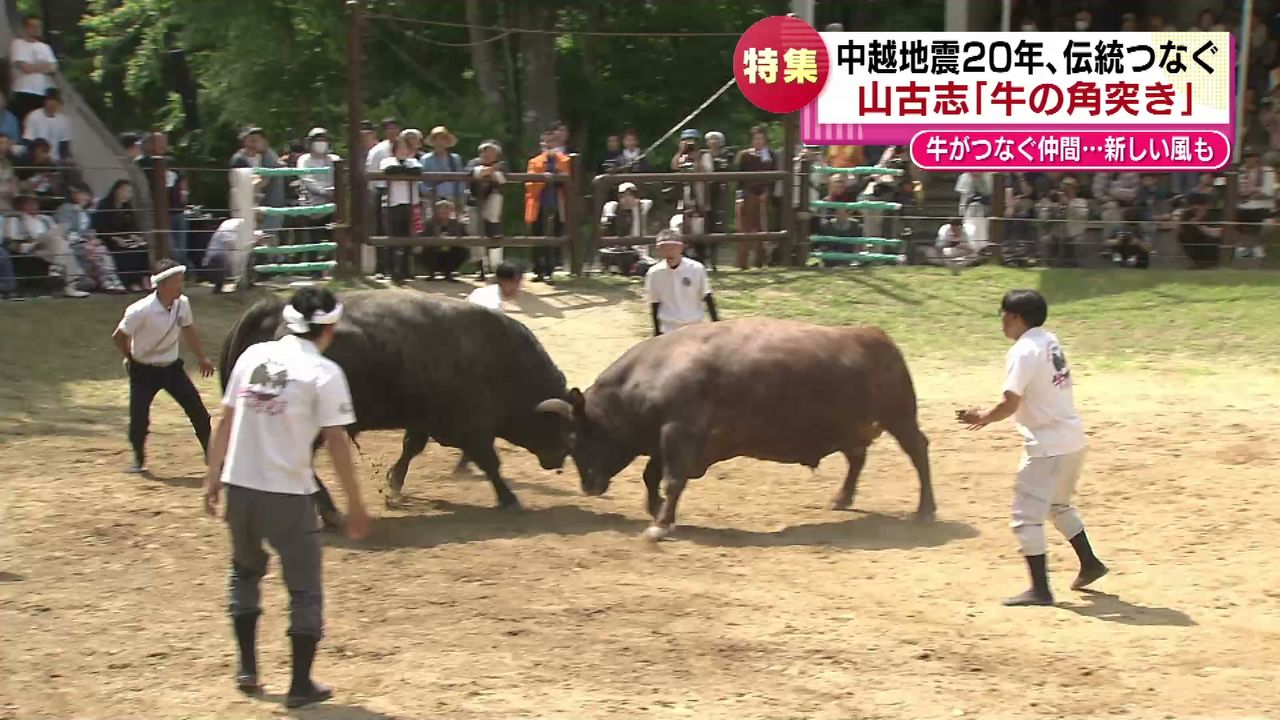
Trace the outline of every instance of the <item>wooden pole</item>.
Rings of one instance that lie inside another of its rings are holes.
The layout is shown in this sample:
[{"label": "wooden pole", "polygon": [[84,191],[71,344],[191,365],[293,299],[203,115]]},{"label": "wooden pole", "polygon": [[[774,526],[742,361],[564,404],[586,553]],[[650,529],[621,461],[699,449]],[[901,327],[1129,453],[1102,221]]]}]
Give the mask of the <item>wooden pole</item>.
[{"label": "wooden pole", "polygon": [[799,130],[800,112],[784,115],[784,146],[780,160],[787,165],[782,168],[788,172],[789,180],[783,183],[783,195],[781,204],[779,229],[788,233],[787,238],[782,244],[782,265],[797,265],[798,259],[794,253],[796,245],[794,241],[794,236],[797,230],[795,220],[796,192],[798,187],[803,193],[807,188],[807,177],[803,182],[796,176],[797,170],[796,166],[797,152],[800,145],[800,134]]},{"label": "wooden pole", "polygon": [[350,227],[350,199],[346,174],[348,171],[345,160],[340,159],[334,162],[334,199],[335,205],[333,239],[338,245],[335,259],[338,264],[335,270],[335,277],[350,277],[358,274],[359,264],[352,250]]},{"label": "wooden pole", "polygon": [[569,270],[572,275],[580,275],[583,271],[583,220],[581,216],[582,202],[582,184],[579,177],[582,169],[581,156],[576,153],[569,155],[569,175],[566,185],[566,197],[567,201],[566,216],[569,256]]},{"label": "wooden pole", "polygon": [[364,118],[364,87],[365,57],[363,44],[365,31],[363,9],[361,0],[348,0],[347,7],[349,12],[347,46],[348,78],[348,141],[349,145],[347,175],[348,204],[347,213],[349,227],[346,232],[349,248],[350,271],[357,275],[362,272],[362,247],[368,240],[367,196],[368,191],[365,175],[365,153],[361,128]]},{"label": "wooden pole", "polygon": [[155,218],[155,240],[152,244],[154,257],[158,260],[171,257],[171,239],[169,234],[170,226],[168,201],[167,176],[168,172],[166,158],[162,155],[152,155],[151,160],[151,186],[150,191],[153,198],[153,206]]}]

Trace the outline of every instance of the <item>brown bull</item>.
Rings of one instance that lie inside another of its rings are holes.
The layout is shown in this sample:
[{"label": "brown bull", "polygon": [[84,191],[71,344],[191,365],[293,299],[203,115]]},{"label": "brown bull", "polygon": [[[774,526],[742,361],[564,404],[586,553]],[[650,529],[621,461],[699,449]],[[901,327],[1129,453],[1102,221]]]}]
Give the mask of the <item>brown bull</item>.
[{"label": "brown bull", "polygon": [[[846,478],[830,504],[837,510],[851,507],[868,446],[884,430],[892,435],[911,459],[920,479],[919,517],[930,520],[935,511],[928,458],[928,441],[918,426],[916,397],[909,371],[900,350],[881,329],[866,327],[828,327],[771,319],[746,319],[691,327],[639,343],[609,367],[587,391],[571,390],[568,401],[547,400],[540,409],[562,413],[572,420],[571,452],[580,473],[583,492],[593,496],[605,493],[612,478],[640,454],[651,457],[644,471],[649,512],[655,519],[647,535],[662,538],[674,524],[678,501],[688,479],[701,477],[716,462],[741,456],[816,468],[824,457],[839,451],[850,462]],[[666,499],[660,493],[660,483],[666,481]]]}]

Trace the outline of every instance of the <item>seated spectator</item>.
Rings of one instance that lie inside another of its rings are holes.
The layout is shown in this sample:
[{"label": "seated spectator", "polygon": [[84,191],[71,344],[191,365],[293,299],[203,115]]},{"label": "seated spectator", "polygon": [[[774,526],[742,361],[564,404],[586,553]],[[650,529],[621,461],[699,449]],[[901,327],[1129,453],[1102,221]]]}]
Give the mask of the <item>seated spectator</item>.
[{"label": "seated spectator", "polygon": [[0,212],[8,212],[13,210],[13,201],[18,191],[18,179],[15,169],[15,164],[12,154],[12,142],[7,135],[0,135]]},{"label": "seated spectator", "polygon": [[93,228],[98,238],[110,251],[121,282],[131,292],[140,292],[148,287],[150,274],[148,244],[141,232],[132,206],[133,186],[128,180],[118,180],[98,204],[91,218]]},{"label": "seated spectator", "polygon": [[12,110],[17,118],[24,118],[43,104],[46,91],[53,87],[53,78],[58,68],[57,60],[50,46],[41,41],[41,21],[38,17],[27,16],[23,19],[22,35],[12,41],[9,55],[12,83]]},{"label": "seated spectator", "polygon": [[1149,258],[1152,251],[1150,243],[1144,238],[1127,229],[1121,231],[1114,237],[1107,240],[1105,253],[1109,254],[1116,265],[1141,269],[1149,268]]},{"label": "seated spectator", "polygon": [[1219,263],[1222,229],[1209,226],[1212,199],[1207,195],[1198,192],[1189,198],[1190,207],[1178,213],[1177,238],[1193,269],[1204,269],[1217,267]]},{"label": "seated spectator", "polygon": [[86,185],[76,185],[71,188],[71,197],[55,212],[54,219],[84,271],[84,279],[79,288],[84,290],[106,292],[123,292],[125,288],[118,277],[111,254],[97,237],[87,211],[92,204],[92,193]]},{"label": "seated spectator", "polygon": [[[629,181],[618,185],[618,200],[605,203],[600,221],[602,236],[608,238],[645,237],[648,226],[648,216],[653,204],[652,199],[640,198],[637,186]],[[649,267],[657,262],[650,257],[647,243],[634,242],[630,244],[609,244],[601,250],[601,265],[606,268],[614,267],[627,276],[646,273]]]},{"label": "seated spectator", "polygon": [[[454,281],[454,275],[468,257],[468,250],[464,247],[447,246],[449,247],[431,247],[426,249],[429,276],[433,278],[438,274],[446,281]],[[437,201],[434,205],[432,215],[424,230],[425,233],[434,236],[464,236],[464,226],[457,216],[456,208],[452,202],[446,199]]]},{"label": "seated spectator", "polygon": [[64,294],[68,297],[77,298],[87,297],[87,293],[77,288],[83,281],[84,273],[65,237],[53,219],[40,213],[38,199],[30,195],[22,195],[17,198],[17,215],[8,217],[4,230],[4,237],[9,244],[11,255],[35,256],[47,264],[49,276],[60,276]]},{"label": "seated spectator", "polygon": [[43,212],[52,212],[65,197],[65,177],[62,169],[52,159],[49,143],[42,138],[31,142],[29,154],[21,166],[15,168],[15,174],[19,182],[19,190],[33,195],[39,200]]},{"label": "seated spectator", "polygon": [[855,219],[850,211],[846,209],[838,209],[831,215],[822,217],[819,221],[818,234],[823,235],[846,237],[856,237],[861,235],[861,224]]},{"label": "seated spectator", "polygon": [[1074,248],[1083,241],[1088,227],[1090,212],[1088,201],[1079,196],[1079,184],[1075,176],[1067,176],[1061,179],[1058,192],[1050,192],[1047,198],[1041,200],[1037,208],[1037,217],[1044,223],[1042,236],[1047,240],[1046,257],[1049,267],[1071,267],[1075,265]]},{"label": "seated spectator", "polygon": [[25,299],[18,291],[16,272],[13,266],[12,259],[3,236],[3,226],[0,222],[0,301],[16,301]]},{"label": "seated spectator", "polygon": [[28,144],[37,139],[43,139],[49,144],[54,161],[61,163],[69,161],[72,156],[71,143],[72,138],[70,121],[62,111],[62,103],[59,90],[51,87],[46,94],[42,108],[33,111],[26,116],[23,137]]},{"label": "seated spectator", "polygon": [[1101,219],[1104,224],[1104,236],[1112,237],[1121,230],[1125,211],[1136,202],[1138,188],[1141,184],[1140,175],[1135,172],[1126,172],[1122,173],[1095,173],[1092,190],[1093,198],[1099,203]]},{"label": "seated spectator", "polygon": [[22,133],[21,126],[18,119],[11,111],[6,108],[8,101],[6,96],[0,92],[0,136],[7,137],[12,145],[18,143],[22,137]]}]

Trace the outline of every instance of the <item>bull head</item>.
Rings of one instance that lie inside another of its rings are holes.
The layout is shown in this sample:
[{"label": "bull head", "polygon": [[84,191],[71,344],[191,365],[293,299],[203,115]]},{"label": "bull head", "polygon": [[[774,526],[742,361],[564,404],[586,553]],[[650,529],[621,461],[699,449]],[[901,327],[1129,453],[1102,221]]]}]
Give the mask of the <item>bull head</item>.
[{"label": "bull head", "polygon": [[[572,451],[576,444],[577,436],[574,428],[576,418],[580,416],[575,411],[574,405],[562,398],[551,398],[541,402],[534,408],[537,413],[548,413],[561,416],[566,422],[568,429],[564,437],[567,447]],[[582,394],[578,393],[579,399]],[[575,388],[573,392],[578,392]]]}]

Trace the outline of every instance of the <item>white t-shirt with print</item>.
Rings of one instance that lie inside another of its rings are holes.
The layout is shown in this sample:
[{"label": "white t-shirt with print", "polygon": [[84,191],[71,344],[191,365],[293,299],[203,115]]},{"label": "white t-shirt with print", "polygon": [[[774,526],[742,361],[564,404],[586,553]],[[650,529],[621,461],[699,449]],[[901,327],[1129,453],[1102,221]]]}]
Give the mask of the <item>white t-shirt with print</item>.
[{"label": "white t-shirt with print", "polygon": [[322,355],[312,341],[291,335],[279,340],[255,344],[246,350],[235,363],[221,405],[235,410],[227,453],[222,472],[222,483],[274,493],[308,495],[317,491],[312,462],[313,444],[322,429],[329,427],[344,427],[356,422],[347,381],[341,367]]},{"label": "white t-shirt with print", "polygon": [[1023,437],[1027,456],[1038,457],[1066,455],[1084,449],[1087,444],[1082,422],[1074,404],[1071,371],[1056,335],[1037,326],[1026,331],[1008,351],[1006,361],[1006,379],[1002,391],[1016,393],[1021,399],[1014,417],[1019,431]]},{"label": "white t-shirt with print", "polygon": [[12,91],[16,93],[25,93],[43,96],[51,85],[50,77],[42,73],[26,73],[16,67],[18,62],[33,64],[51,63],[57,66],[57,60],[50,46],[40,41],[31,41],[21,38],[16,38],[11,42],[10,60],[12,71],[13,84]]},{"label": "white t-shirt with print", "polygon": [[649,303],[659,303],[658,314],[659,329],[664,334],[704,320],[703,301],[711,291],[708,275],[701,262],[683,257],[674,269],[664,259],[646,273],[645,288]]},{"label": "white t-shirt with print", "polygon": [[129,336],[132,357],[137,362],[149,365],[170,365],[178,360],[181,329],[191,325],[194,321],[189,299],[183,294],[166,309],[157,294],[153,292],[144,298],[133,303],[127,308],[118,328]]},{"label": "white t-shirt with print", "polygon": [[503,302],[500,285],[492,284],[474,289],[467,297],[468,302],[485,307],[498,312],[504,312],[503,307]]}]

